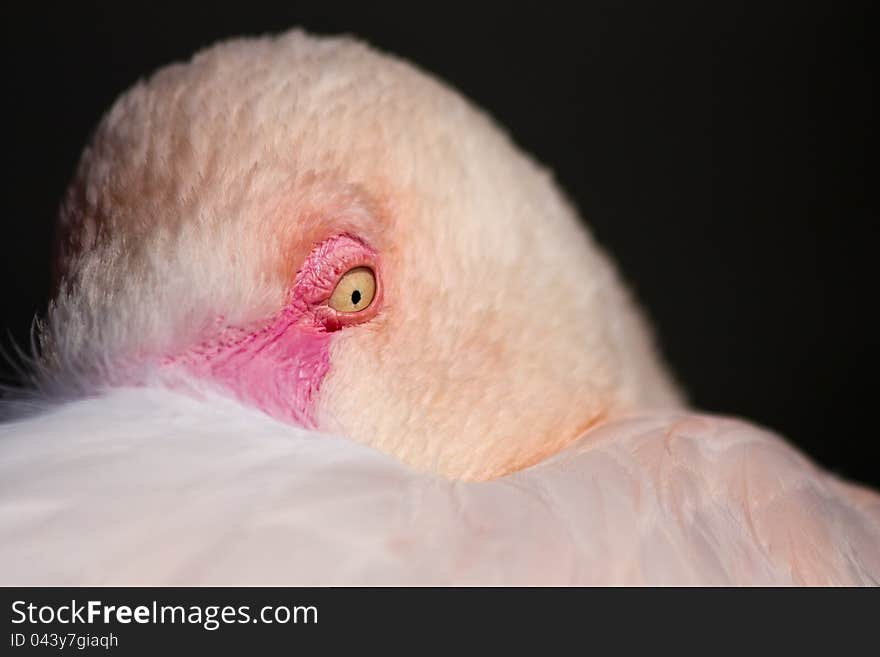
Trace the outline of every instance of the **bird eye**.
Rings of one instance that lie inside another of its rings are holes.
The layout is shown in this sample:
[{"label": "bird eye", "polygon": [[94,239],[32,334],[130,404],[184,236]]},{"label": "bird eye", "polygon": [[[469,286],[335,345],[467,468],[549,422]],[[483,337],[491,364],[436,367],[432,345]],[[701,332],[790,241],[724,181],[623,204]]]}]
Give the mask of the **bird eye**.
[{"label": "bird eye", "polygon": [[329,299],[329,306],[338,312],[351,313],[363,310],[370,306],[376,291],[376,281],[373,271],[366,267],[357,267],[348,271],[341,277]]}]

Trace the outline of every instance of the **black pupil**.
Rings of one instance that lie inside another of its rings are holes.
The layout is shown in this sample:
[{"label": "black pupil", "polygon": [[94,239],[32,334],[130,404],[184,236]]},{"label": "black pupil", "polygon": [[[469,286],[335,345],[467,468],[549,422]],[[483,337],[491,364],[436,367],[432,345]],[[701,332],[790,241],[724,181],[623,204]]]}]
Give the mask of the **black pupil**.
[{"label": "black pupil", "polygon": [[353,305],[357,305],[360,302],[361,298],[361,294],[359,290],[354,290],[351,295],[351,300]]}]

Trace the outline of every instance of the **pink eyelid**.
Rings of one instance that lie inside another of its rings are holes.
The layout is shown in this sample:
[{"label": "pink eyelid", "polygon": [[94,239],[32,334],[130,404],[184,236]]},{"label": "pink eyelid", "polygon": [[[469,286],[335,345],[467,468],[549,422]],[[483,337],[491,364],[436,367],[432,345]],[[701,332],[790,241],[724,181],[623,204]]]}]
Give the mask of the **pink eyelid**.
[{"label": "pink eyelid", "polygon": [[[289,307],[299,310],[319,330],[330,332],[349,326],[362,323],[373,318],[381,307],[383,295],[382,277],[376,252],[362,240],[349,234],[344,233],[325,239],[314,247],[298,272],[289,294]],[[370,305],[359,312],[343,313],[330,308],[327,302],[343,274],[356,267],[365,267],[372,270],[376,281],[376,291]]]}]

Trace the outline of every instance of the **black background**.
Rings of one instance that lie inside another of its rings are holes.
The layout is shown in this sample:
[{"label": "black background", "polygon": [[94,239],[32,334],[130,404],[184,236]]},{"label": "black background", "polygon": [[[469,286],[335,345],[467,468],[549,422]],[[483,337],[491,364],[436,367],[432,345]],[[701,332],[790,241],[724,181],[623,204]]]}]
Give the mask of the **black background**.
[{"label": "black background", "polygon": [[550,6],[411,3],[409,8],[367,3],[314,2],[170,4],[78,3],[4,10],[3,75],[5,120],[2,270],[2,324],[19,344],[26,342],[32,316],[43,309],[48,292],[52,224],[60,196],[91,130],[114,98],[139,77],[226,36],[275,32],[297,24],[317,33],[352,32],[435,73],[489,110],[526,150],[551,167],[598,237],[612,252],[653,319],[666,355],[698,408],[743,416],[779,431],[828,468],[852,478],[880,485],[875,426],[877,212],[873,163],[876,146],[868,3],[588,3],[576,10]]}]

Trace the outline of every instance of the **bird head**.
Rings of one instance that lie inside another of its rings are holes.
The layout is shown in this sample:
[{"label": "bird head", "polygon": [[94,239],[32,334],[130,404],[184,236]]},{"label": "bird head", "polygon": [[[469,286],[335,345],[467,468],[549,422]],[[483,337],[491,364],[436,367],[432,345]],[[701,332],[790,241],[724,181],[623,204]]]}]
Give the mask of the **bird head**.
[{"label": "bird head", "polygon": [[44,369],[60,386],[165,385],[196,393],[209,387],[284,421],[351,438],[391,454],[417,468],[453,478],[487,479],[527,466],[561,449],[600,421],[644,408],[680,404],[680,396],[653,348],[648,328],[610,263],[544,169],[522,154],[492,120],[442,83],[406,63],[347,38],[315,38],[296,30],[278,37],[227,41],[139,82],[114,104],[96,130],[61,207],[57,251],[57,291],[42,329]]}]

